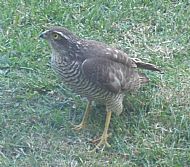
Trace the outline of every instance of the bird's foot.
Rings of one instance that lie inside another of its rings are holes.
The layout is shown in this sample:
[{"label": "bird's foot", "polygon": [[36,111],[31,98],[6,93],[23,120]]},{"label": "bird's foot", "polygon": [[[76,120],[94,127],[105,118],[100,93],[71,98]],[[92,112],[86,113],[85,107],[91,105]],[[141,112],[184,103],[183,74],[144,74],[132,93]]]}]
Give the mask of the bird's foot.
[{"label": "bird's foot", "polygon": [[82,122],[80,124],[76,125],[71,125],[74,127],[71,129],[78,131],[84,129],[86,126],[86,124]]},{"label": "bird's foot", "polygon": [[108,141],[108,137],[112,136],[110,135],[112,134],[103,134],[100,138],[93,140],[92,143],[94,143],[94,144],[98,142],[99,140],[99,142],[95,147],[94,149],[89,152],[97,152],[95,151],[99,150],[103,151],[104,149],[104,148],[108,147],[108,148],[112,146],[108,143],[107,139]]}]

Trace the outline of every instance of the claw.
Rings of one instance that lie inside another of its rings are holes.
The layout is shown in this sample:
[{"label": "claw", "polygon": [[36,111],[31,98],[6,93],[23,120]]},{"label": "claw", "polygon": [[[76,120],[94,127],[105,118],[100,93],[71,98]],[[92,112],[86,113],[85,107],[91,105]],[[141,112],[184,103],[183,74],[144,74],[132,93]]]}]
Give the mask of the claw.
[{"label": "claw", "polygon": [[99,138],[97,139],[92,141],[92,143],[95,143],[99,141],[99,143],[95,146],[96,147],[89,152],[97,152],[95,151],[99,150],[103,151],[104,149],[104,148],[108,147],[108,148],[112,146],[108,143],[107,139],[109,139],[107,138],[111,136],[111,134],[104,134]]},{"label": "claw", "polygon": [[85,125],[87,124],[81,123],[77,125],[71,125],[74,127],[71,129],[78,131],[83,129],[87,126]]}]

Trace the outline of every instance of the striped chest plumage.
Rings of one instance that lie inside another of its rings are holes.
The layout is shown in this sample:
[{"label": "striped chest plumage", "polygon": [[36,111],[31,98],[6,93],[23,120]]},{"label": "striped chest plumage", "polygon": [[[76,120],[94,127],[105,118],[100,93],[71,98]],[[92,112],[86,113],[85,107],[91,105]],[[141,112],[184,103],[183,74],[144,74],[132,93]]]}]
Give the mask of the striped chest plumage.
[{"label": "striped chest plumage", "polygon": [[72,60],[66,60],[65,57],[63,58],[59,56],[54,56],[57,54],[53,53],[52,56],[51,61],[51,65],[56,74],[58,74],[58,75],[66,86],[67,86],[76,93],[82,96],[92,99],[97,100],[95,99],[102,100],[106,100],[111,98],[116,98],[117,95],[102,88],[96,85],[86,78],[83,73],[82,68],[82,62],[76,61],[77,60],[70,61]]},{"label": "striped chest plumage", "polygon": [[54,53],[52,54],[51,65],[53,69],[60,77],[64,84],[73,90],[78,94],[82,96],[84,96],[88,98],[92,98],[94,99],[97,95],[98,97],[96,98],[101,98],[101,95],[103,99],[103,97],[102,93],[105,92],[105,93],[108,92],[104,90],[100,88],[99,88],[92,83],[88,80],[85,77],[82,71],[82,62],[79,62],[75,60],[71,61],[72,60],[67,60],[59,56],[55,56],[56,54]]}]

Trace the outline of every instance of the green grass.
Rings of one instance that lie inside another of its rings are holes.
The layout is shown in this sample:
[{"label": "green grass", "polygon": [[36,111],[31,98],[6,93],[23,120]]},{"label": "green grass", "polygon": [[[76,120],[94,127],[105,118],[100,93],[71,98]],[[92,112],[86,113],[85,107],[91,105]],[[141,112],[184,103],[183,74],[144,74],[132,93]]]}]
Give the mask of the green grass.
[{"label": "green grass", "polygon": [[[84,166],[111,166],[115,167],[134,166],[145,166],[149,167],[162,166],[186,167],[190,166],[190,61],[190,2],[179,0],[174,1],[164,0],[153,1],[147,0],[110,1],[106,0],[88,1],[73,0],[41,1],[8,0],[0,2],[0,123],[0,166],[5,167],[11,166],[20,167],[55,167],[69,166],[73,167]],[[37,38],[42,30],[51,25],[61,25],[67,27],[81,37],[102,41],[124,50],[132,57],[137,57],[156,64],[162,68],[165,73],[164,75],[146,71],[151,80],[149,84],[138,91],[127,96],[124,102],[125,106],[124,112],[118,117],[114,115],[111,122],[110,129],[112,137],[109,141],[112,146],[101,153],[88,153],[93,146],[90,141],[101,134],[104,126],[105,115],[103,107],[95,104],[88,128],[78,133],[71,129],[71,123],[80,123],[86,103],[85,99],[82,99],[69,91],[57,78],[49,66],[50,50],[47,43]]]}]

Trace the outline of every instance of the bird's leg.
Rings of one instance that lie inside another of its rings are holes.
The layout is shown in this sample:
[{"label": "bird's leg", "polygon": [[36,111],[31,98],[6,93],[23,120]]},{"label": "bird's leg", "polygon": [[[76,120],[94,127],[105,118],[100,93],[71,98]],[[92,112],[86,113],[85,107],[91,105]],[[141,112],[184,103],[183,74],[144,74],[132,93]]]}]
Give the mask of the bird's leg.
[{"label": "bird's leg", "polygon": [[110,147],[112,146],[108,143],[108,141],[107,140],[109,136],[108,131],[109,126],[111,118],[112,112],[107,112],[106,117],[105,127],[102,135],[99,140],[101,141],[97,144],[95,149],[93,150],[95,150],[101,146],[103,145],[103,150],[105,146]]},{"label": "bird's leg", "polygon": [[90,113],[92,109],[92,105],[91,107],[92,103],[92,101],[88,101],[88,102],[84,115],[82,120],[80,124],[76,125],[74,125],[73,129],[76,130],[81,130],[81,129],[86,127],[88,118]]}]

